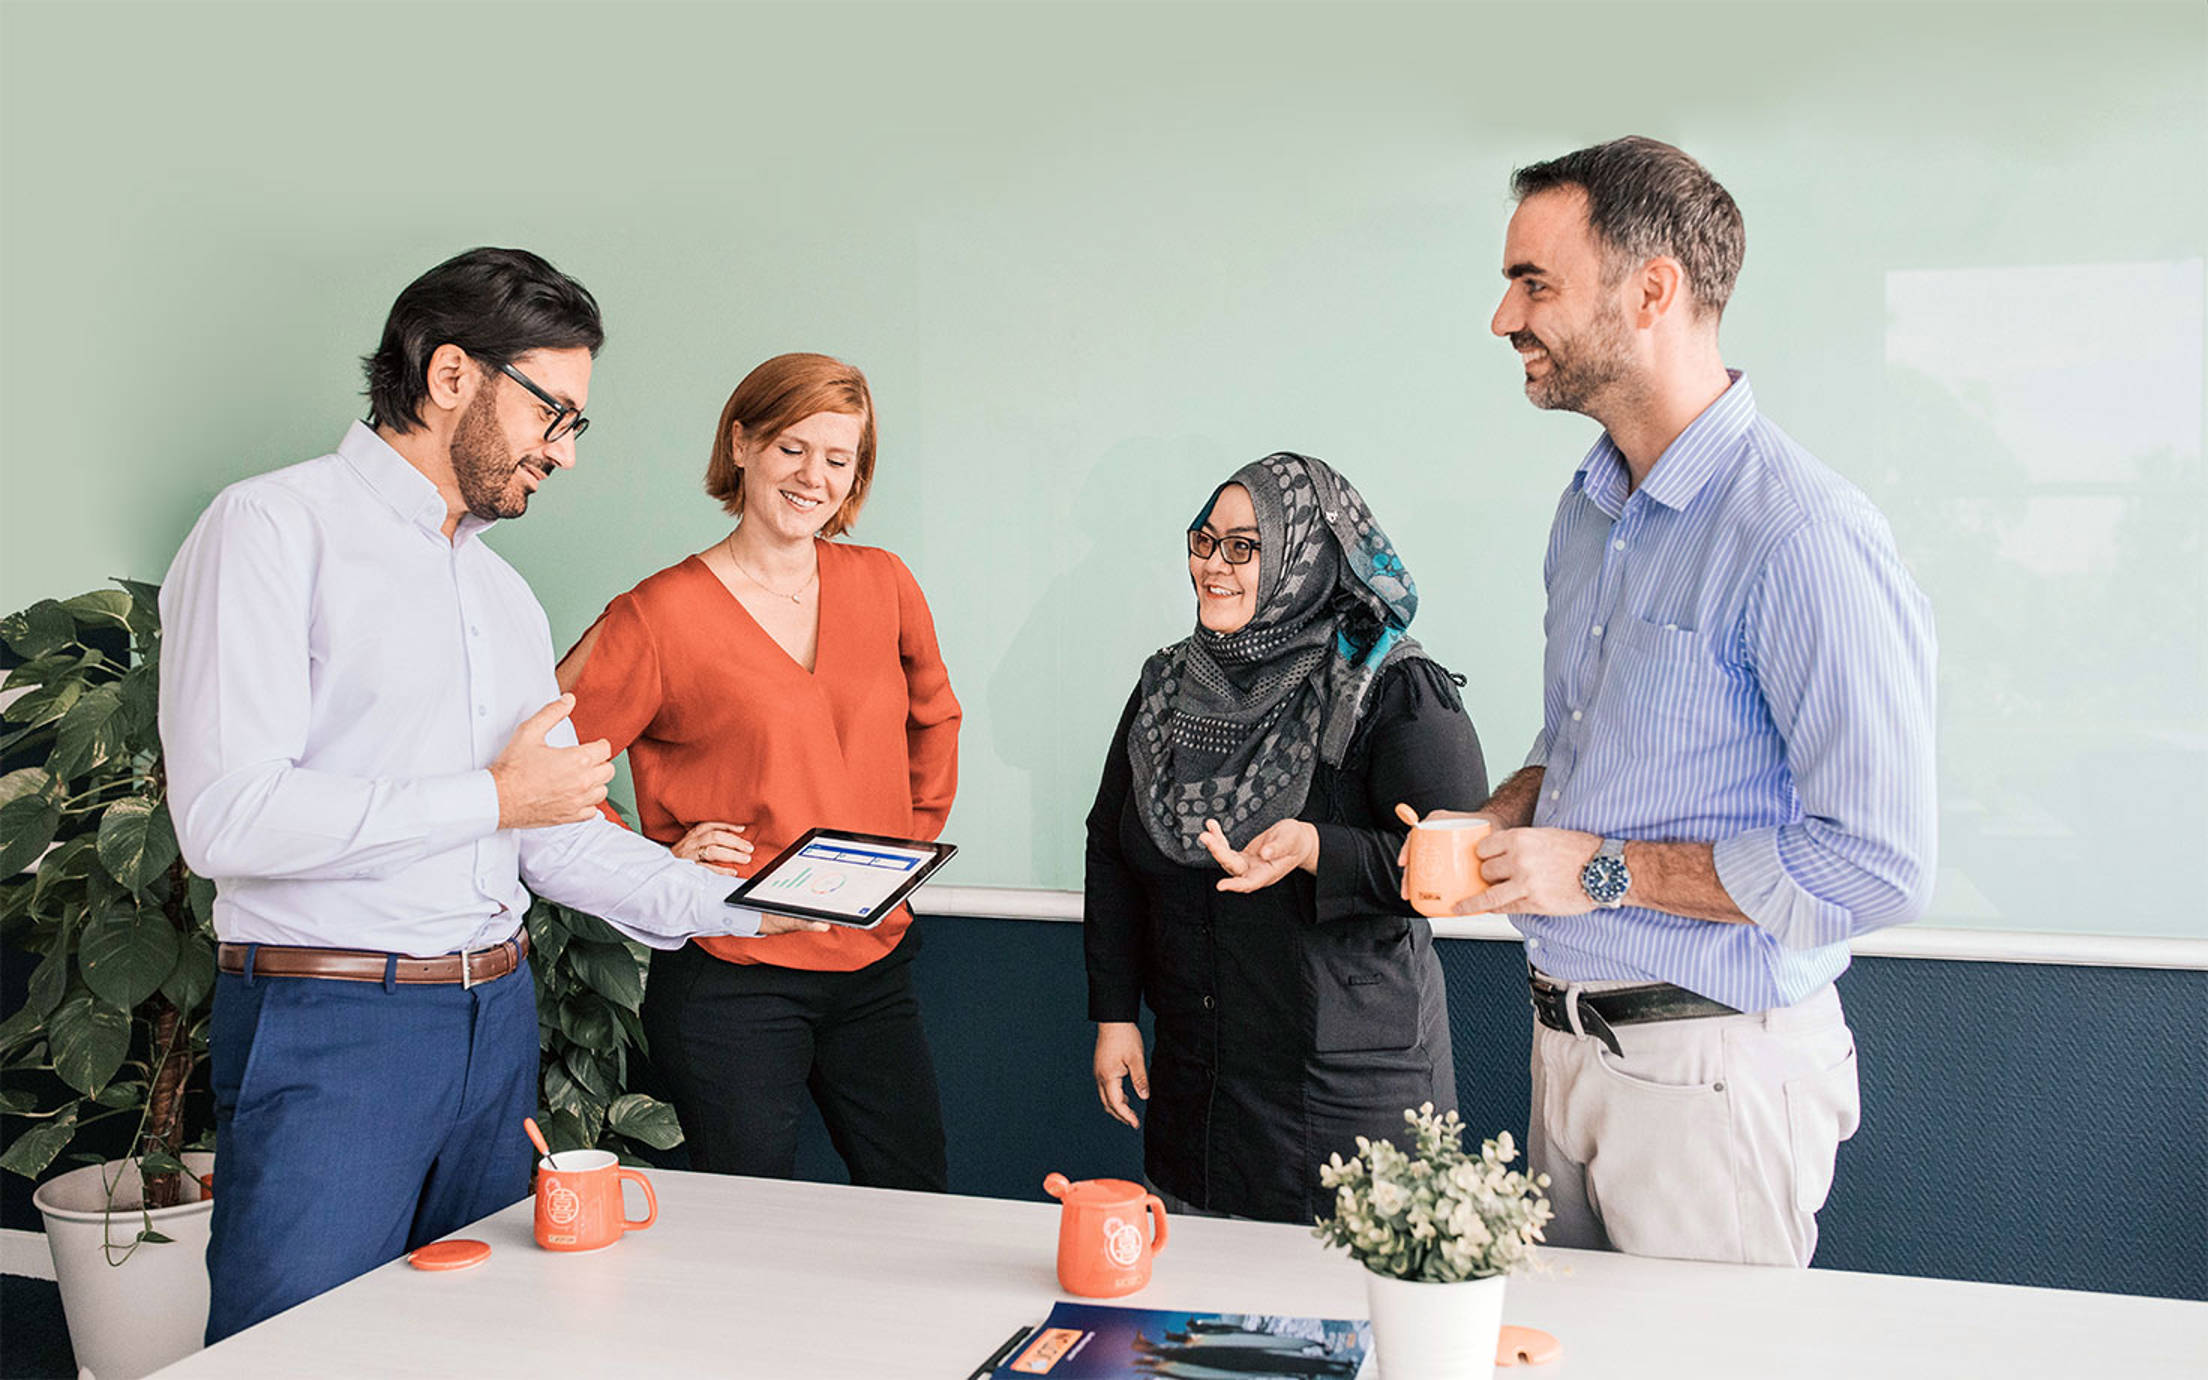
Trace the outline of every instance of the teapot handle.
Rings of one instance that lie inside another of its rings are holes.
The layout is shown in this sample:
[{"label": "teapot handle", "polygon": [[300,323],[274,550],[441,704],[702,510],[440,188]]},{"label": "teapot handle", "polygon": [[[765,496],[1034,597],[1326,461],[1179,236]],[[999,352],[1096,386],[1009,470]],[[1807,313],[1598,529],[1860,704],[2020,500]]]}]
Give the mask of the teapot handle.
[{"label": "teapot handle", "polygon": [[1062,1199],[1071,1187],[1070,1181],[1062,1173],[1050,1172],[1042,1183],[1045,1190],[1051,1197]]}]

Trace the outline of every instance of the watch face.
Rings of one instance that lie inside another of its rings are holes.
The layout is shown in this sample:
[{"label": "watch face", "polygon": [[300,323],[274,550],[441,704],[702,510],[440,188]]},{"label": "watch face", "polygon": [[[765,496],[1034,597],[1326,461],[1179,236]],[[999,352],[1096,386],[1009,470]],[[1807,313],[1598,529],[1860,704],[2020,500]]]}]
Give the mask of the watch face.
[{"label": "watch face", "polygon": [[1625,894],[1629,885],[1629,873],[1622,859],[1597,856],[1586,865],[1582,873],[1582,885],[1589,898],[1598,905],[1605,906],[1616,904]]}]

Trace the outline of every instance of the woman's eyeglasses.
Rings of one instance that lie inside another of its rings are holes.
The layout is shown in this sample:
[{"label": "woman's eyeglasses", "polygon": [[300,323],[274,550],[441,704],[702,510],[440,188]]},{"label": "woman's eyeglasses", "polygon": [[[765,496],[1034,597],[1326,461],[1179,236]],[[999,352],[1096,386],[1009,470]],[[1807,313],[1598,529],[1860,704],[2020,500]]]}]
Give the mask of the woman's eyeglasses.
[{"label": "woman's eyeglasses", "polygon": [[1258,540],[1238,536],[1218,537],[1199,528],[1187,532],[1187,548],[1190,555],[1198,559],[1208,559],[1218,550],[1227,564],[1240,565],[1249,563],[1261,550]]}]

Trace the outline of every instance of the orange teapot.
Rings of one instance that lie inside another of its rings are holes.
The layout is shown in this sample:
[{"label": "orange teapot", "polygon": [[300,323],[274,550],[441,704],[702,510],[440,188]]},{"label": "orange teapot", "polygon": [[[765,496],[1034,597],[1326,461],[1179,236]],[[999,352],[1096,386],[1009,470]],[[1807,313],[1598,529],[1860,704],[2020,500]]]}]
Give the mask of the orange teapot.
[{"label": "orange teapot", "polygon": [[1058,1280],[1068,1293],[1090,1297],[1116,1297],[1140,1290],[1150,1281],[1153,1256],[1165,1247],[1168,1233],[1167,1216],[1162,1200],[1137,1183],[1115,1179],[1070,1181],[1062,1174],[1050,1173],[1044,1181],[1045,1191],[1062,1202],[1057,1259]]}]

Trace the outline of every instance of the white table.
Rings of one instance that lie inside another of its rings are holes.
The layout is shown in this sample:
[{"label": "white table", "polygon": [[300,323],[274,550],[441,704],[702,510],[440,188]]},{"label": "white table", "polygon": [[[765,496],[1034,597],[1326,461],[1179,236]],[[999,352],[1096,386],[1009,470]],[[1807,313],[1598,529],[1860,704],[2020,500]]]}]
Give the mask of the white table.
[{"label": "white table", "polygon": [[[1019,1324],[1041,1321],[1060,1294],[1053,1269],[1058,1205],[1043,1199],[1029,1203],[655,1171],[659,1224],[595,1255],[555,1254],[534,1246],[527,1201],[460,1233],[489,1241],[493,1257],[468,1271],[429,1274],[395,1262],[159,1373],[166,1380],[326,1377],[758,1377],[762,1380],[960,1380]],[[2208,1376],[2208,1304],[1874,1275],[1698,1264],[1550,1250],[1550,1274],[1512,1280],[1506,1317],[1557,1334],[1567,1354],[1556,1366],[1497,1372],[1526,1380],[1937,1376],[1943,1378]],[[1297,1227],[1177,1217],[1148,1289],[1123,1301],[1141,1307],[1365,1317],[1361,1269]]]}]

